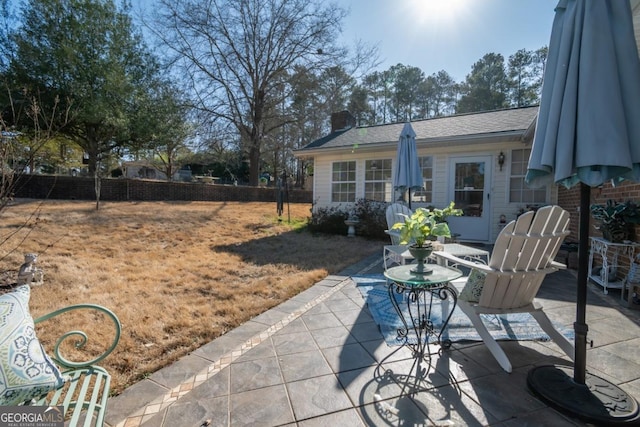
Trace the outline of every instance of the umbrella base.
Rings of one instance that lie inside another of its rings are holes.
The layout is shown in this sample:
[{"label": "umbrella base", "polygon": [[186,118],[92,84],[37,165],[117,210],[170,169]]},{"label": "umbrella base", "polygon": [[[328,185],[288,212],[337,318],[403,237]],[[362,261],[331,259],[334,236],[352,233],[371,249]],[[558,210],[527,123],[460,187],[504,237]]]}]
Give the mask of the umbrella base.
[{"label": "umbrella base", "polygon": [[569,367],[549,365],[536,367],[528,372],[527,383],[532,392],[550,406],[564,413],[597,425],[614,425],[631,423],[635,424],[640,421],[638,404],[635,399],[616,386],[601,378],[587,373],[584,384],[576,383],[573,378],[573,369]]}]

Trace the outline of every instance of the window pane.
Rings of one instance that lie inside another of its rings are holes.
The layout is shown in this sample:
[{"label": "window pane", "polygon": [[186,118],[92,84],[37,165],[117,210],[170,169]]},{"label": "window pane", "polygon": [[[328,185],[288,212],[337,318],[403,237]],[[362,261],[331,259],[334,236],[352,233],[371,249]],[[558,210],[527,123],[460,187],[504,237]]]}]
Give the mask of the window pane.
[{"label": "window pane", "polygon": [[355,202],[355,190],[356,184],[354,183],[349,183],[351,184],[347,184],[347,191],[346,196],[347,194],[347,200],[345,201],[351,202]]},{"label": "window pane", "polygon": [[365,190],[364,195],[365,199],[390,202],[391,200],[391,192],[389,188],[391,181],[392,171],[391,169],[392,159],[376,159],[374,160],[365,160]]},{"label": "window pane", "polygon": [[547,192],[546,188],[538,189],[532,189],[527,186],[525,180],[531,149],[527,148],[525,149],[519,149],[511,151],[511,176],[509,182],[509,201],[513,203],[536,204],[542,204],[546,203]]},{"label": "window pane", "polygon": [[432,168],[432,165],[433,161],[431,156],[427,156],[425,157],[420,157],[419,160],[420,164],[422,168]]},{"label": "window pane", "polygon": [[369,200],[384,201],[386,196],[385,187],[385,183],[365,183],[365,199]]},{"label": "window pane", "polygon": [[522,163],[518,163],[514,162],[512,164],[511,171],[512,175],[522,175],[524,172]]},{"label": "window pane", "polygon": [[510,180],[510,187],[513,189],[518,189],[518,191],[521,190],[522,186],[522,178],[516,178],[512,177]]},{"label": "window pane", "polygon": [[346,202],[355,201],[355,161],[349,161],[347,162],[334,162],[332,165],[332,187],[331,198],[332,202]]},{"label": "window pane", "polygon": [[417,202],[428,203],[432,203],[432,194],[431,187],[432,189],[433,171],[433,156],[423,156],[418,158],[419,164],[421,168],[423,180],[423,188],[411,192],[411,200]]},{"label": "window pane", "polygon": [[[522,162],[524,156],[524,152],[525,150],[521,150],[519,149],[517,150],[513,150],[511,154],[512,156],[512,160],[515,162]],[[527,150],[527,151],[531,151],[529,150]],[[528,160],[528,155],[527,158]]]}]

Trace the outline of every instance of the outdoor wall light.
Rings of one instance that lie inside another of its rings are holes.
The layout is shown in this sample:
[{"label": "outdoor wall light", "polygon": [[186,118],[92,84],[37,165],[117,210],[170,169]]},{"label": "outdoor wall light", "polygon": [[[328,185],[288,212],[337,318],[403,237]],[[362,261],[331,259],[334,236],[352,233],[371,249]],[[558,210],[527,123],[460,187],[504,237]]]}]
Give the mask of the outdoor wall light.
[{"label": "outdoor wall light", "polygon": [[500,171],[502,171],[503,166],[505,162],[505,156],[502,150],[498,156],[498,162]]}]

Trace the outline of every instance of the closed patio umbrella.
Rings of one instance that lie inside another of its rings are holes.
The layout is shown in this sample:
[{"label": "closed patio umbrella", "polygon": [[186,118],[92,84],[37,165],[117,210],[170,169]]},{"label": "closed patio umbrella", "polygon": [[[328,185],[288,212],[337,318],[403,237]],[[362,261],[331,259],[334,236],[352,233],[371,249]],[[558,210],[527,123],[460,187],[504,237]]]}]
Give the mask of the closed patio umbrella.
[{"label": "closed patio umbrella", "polygon": [[590,187],[627,179],[638,181],[640,177],[640,63],[634,35],[629,1],[611,0],[562,0],[558,3],[552,30],[534,141],[525,181],[533,187],[552,182],[569,187],[580,184],[579,256],[577,283],[577,306],[575,327],[575,359],[572,378],[568,368],[563,366],[540,366],[529,371],[528,386],[542,399],[557,409],[598,425],[638,422],[638,403],[616,386],[601,378],[586,372],[586,338],[588,327],[585,322],[587,282],[590,198]]},{"label": "closed patio umbrella", "polygon": [[415,139],[416,135],[410,123],[406,122],[400,135],[397,150],[396,167],[394,175],[393,184],[394,190],[399,190],[403,192],[408,189],[409,207],[411,207],[411,189],[423,189],[423,179],[421,170],[418,159]]}]

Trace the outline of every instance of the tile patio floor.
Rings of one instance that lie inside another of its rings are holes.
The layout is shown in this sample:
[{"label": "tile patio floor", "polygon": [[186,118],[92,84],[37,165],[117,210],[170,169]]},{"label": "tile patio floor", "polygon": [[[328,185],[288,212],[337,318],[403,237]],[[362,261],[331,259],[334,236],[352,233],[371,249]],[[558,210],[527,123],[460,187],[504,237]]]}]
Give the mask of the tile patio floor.
[{"label": "tile patio floor", "polygon": [[[400,397],[400,387],[375,368],[378,362],[395,349],[386,345],[350,275],[382,271],[381,257],[376,255],[319,282],[304,292],[195,351],[110,399],[106,424],[111,427],[254,426],[315,426],[486,425],[506,427],[517,426],[583,426],[587,424],[563,415],[548,407],[529,392],[526,383],[527,372],[535,365],[568,362],[566,356],[552,342],[500,342],[515,368],[511,374],[503,372],[482,343],[454,343],[450,351],[434,357],[429,388],[410,397]],[[587,350],[587,371],[618,385],[636,399],[640,399],[640,312],[621,307],[613,290],[606,297],[598,286],[589,284],[587,321],[593,346]],[[571,328],[575,317],[575,271],[562,271],[547,276],[539,295],[551,319]],[[400,373],[410,368],[410,354],[404,348],[383,366]]]}]

